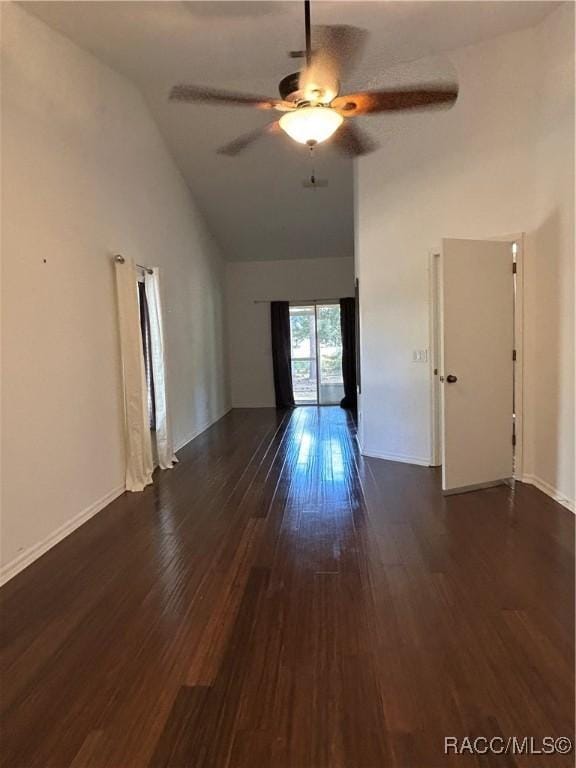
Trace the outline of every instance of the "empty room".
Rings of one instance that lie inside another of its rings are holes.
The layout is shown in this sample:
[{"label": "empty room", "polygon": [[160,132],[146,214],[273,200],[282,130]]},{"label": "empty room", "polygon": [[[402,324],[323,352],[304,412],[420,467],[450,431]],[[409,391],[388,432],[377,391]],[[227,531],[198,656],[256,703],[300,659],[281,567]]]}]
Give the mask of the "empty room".
[{"label": "empty room", "polygon": [[573,768],[575,759],[575,266],[575,2],[358,0],[8,1],[1,2],[1,359],[0,768]]}]

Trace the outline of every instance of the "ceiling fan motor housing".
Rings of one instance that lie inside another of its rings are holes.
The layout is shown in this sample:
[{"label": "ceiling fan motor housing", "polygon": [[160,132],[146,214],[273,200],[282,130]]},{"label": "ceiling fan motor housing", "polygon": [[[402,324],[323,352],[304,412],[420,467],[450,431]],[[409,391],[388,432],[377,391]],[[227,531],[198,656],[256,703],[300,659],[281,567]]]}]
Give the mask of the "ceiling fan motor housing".
[{"label": "ceiling fan motor housing", "polygon": [[[300,87],[301,72],[297,72],[284,77],[279,84],[279,92],[282,100],[301,106],[306,106],[312,103],[324,103],[326,102],[324,89],[320,89],[311,93],[305,93]],[[336,92],[339,88],[339,82],[336,85]],[[313,94],[316,98],[311,98]]]},{"label": "ceiling fan motor housing", "polygon": [[279,82],[279,91],[280,95],[283,100],[295,103],[303,100],[304,96],[299,87],[300,73],[296,72],[286,76]]}]

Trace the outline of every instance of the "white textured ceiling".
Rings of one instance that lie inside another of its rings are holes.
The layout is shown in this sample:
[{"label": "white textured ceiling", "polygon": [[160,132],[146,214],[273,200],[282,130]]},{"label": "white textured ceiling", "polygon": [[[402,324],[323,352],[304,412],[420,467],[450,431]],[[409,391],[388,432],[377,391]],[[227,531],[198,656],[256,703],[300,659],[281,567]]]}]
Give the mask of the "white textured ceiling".
[{"label": "white textured ceiling", "polygon": [[[300,183],[311,173],[309,151],[283,136],[265,138],[234,159],[215,154],[217,147],[271,119],[269,114],[243,108],[168,103],[167,95],[172,84],[187,82],[276,96],[279,79],[298,68],[287,51],[303,48],[303,2],[49,2],[22,2],[22,6],[135,82],[145,97],[176,160],[227,259],[234,260],[351,256],[353,251],[353,164],[325,145],[315,150],[316,175],[329,180],[327,189],[305,190]],[[559,3],[551,2],[341,2],[312,2],[313,23],[351,24],[370,31],[367,47],[354,73],[343,83],[344,90],[387,85],[395,79],[394,72],[402,72],[402,63],[426,58],[424,68],[405,68],[405,72],[422,79],[450,73],[447,51],[537,23]],[[387,131],[398,130],[400,122],[381,117],[358,119],[374,138],[385,145]],[[427,115],[412,114],[403,120],[427,120]]]}]

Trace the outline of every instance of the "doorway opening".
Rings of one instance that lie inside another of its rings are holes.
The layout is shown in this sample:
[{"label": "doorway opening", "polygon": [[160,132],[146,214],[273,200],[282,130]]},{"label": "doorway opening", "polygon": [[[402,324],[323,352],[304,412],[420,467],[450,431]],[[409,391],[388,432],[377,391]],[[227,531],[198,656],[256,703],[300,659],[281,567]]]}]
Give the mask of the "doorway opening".
[{"label": "doorway opening", "polygon": [[335,301],[309,304],[290,304],[291,361],[294,398],[296,405],[335,405],[340,403],[344,395],[342,368],[342,344],[339,303]]}]

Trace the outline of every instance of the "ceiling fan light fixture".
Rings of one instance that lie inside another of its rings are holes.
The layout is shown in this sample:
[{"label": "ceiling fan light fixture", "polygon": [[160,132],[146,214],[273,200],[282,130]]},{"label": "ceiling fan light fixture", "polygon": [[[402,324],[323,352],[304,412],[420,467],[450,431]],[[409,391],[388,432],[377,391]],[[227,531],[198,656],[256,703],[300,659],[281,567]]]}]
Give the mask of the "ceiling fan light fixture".
[{"label": "ceiling fan light fixture", "polygon": [[286,113],[282,116],[279,122],[281,128],[294,140],[300,143],[312,145],[326,141],[339,127],[343,121],[343,117],[337,112],[329,107],[323,106],[305,106]]}]

